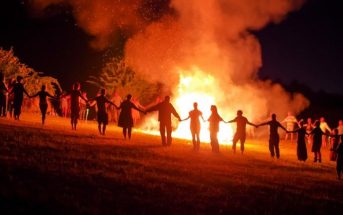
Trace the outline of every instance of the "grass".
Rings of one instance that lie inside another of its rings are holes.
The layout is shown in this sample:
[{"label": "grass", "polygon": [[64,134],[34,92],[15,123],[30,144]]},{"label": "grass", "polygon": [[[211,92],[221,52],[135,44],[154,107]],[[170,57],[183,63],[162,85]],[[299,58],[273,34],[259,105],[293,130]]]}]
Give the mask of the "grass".
[{"label": "grass", "polygon": [[122,141],[119,129],[111,126],[106,137],[98,136],[95,123],[81,124],[78,131],[70,131],[68,120],[48,117],[48,123],[43,129],[39,124],[39,116],[24,116],[21,122],[0,119],[0,214],[126,214],[130,213],[139,214],[321,214],[338,213],[343,210],[343,182],[336,179],[334,162],[328,161],[328,150],[324,150],[322,164],[314,164],[311,159],[304,163],[296,160],[295,145],[288,142],[281,142],[281,160],[270,159],[266,140],[249,140],[245,155],[232,154],[228,146],[221,146],[221,154],[212,154],[208,144],[202,144],[200,153],[193,152],[188,140],[174,140],[173,145],[167,148],[160,146],[160,138],[135,132],[131,142]]}]

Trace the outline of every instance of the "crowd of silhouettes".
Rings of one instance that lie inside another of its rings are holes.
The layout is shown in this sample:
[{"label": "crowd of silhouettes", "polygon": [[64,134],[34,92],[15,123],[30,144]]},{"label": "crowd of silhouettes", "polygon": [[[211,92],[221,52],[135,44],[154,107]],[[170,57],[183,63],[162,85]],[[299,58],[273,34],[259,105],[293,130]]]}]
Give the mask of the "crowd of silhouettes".
[{"label": "crowd of silhouettes", "polygon": [[[4,75],[0,72],[0,116],[4,118],[8,112],[12,118],[12,111],[15,120],[19,121],[25,93],[30,98],[39,97],[39,107],[41,114],[42,125],[44,125],[48,108],[48,96],[54,104],[52,105],[60,115],[65,117],[69,113],[71,121],[71,126],[73,130],[77,129],[78,121],[80,117],[87,121],[90,108],[96,104],[98,128],[100,134],[105,135],[109,120],[117,122],[118,126],[122,128],[123,139],[131,139],[132,131],[135,121],[133,111],[140,112],[144,114],[155,111],[158,111],[158,119],[162,146],[170,146],[172,143],[172,115],[180,122],[190,119],[190,134],[192,138],[193,148],[194,151],[199,151],[200,145],[201,121],[209,123],[210,145],[214,153],[219,153],[219,145],[218,134],[221,122],[226,123],[236,123],[236,129],[232,142],[232,150],[235,154],[237,142],[240,142],[240,150],[242,155],[245,149],[244,147],[246,139],[246,126],[249,125],[256,128],[267,125],[269,126],[269,149],[271,158],[280,158],[280,137],[278,132],[278,128],[282,129],[286,132],[285,141],[289,136],[292,143],[294,139],[294,133],[297,137],[297,141],[296,154],[299,161],[305,161],[308,159],[307,150],[307,145],[311,146],[314,162],[322,162],[321,148],[330,145],[330,161],[336,161],[337,177],[341,178],[343,163],[343,121],[339,120],[337,128],[331,129],[323,117],[313,122],[311,118],[305,120],[298,120],[290,111],[284,121],[278,122],[276,114],[271,114],[271,119],[266,122],[258,124],[251,123],[244,115],[242,110],[237,110],[237,115],[233,120],[226,121],[220,116],[216,105],[210,105],[211,114],[207,120],[204,119],[202,111],[198,109],[198,102],[193,102],[193,109],[189,111],[188,116],[182,120],[180,116],[170,101],[170,96],[165,96],[164,100],[158,100],[157,104],[144,108],[136,99],[132,100],[132,95],[128,94],[123,102],[116,91],[112,100],[107,98],[105,89],[101,89],[96,97],[87,99],[86,93],[81,92],[79,83],[73,84],[71,92],[62,92],[58,87],[54,86],[55,90],[54,96],[47,92],[45,84],[41,86],[41,90],[30,96],[24,87],[22,76],[18,76],[15,81],[10,81],[7,85],[4,81]],[[285,123],[285,127],[281,124]],[[79,102],[83,100],[82,104]]]}]

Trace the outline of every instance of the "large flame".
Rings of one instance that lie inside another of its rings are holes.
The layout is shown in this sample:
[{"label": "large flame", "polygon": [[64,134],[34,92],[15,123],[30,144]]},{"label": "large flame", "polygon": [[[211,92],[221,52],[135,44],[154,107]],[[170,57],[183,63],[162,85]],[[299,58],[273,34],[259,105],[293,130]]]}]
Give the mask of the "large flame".
[{"label": "large flame", "polygon": [[[186,71],[178,69],[180,75],[179,79],[179,83],[175,91],[175,95],[171,100],[182,119],[188,118],[189,113],[193,108],[193,103],[198,102],[198,108],[203,114],[204,122],[201,118],[201,127],[200,138],[201,142],[209,142],[210,138],[207,119],[208,119],[211,113],[210,108],[211,105],[217,105],[219,114],[223,117],[224,120],[228,120],[228,117],[232,117],[233,115],[232,111],[229,111],[227,106],[220,105],[222,102],[220,98],[223,92],[220,90],[217,82],[213,76],[206,74],[195,66],[191,71]],[[189,120],[187,121],[178,123],[174,120],[174,129],[173,136],[179,138],[191,140],[190,124]],[[233,129],[232,125],[221,122],[218,137],[220,144],[231,144],[233,135]],[[154,115],[146,120],[143,131],[151,134],[158,134],[157,130],[158,126],[157,118]]]}]

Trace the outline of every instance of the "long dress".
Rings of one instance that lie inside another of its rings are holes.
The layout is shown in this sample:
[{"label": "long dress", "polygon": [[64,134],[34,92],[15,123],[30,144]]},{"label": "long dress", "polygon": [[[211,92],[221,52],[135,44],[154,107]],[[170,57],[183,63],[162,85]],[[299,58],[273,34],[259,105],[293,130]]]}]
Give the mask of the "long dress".
[{"label": "long dress", "polygon": [[297,148],[297,154],[298,160],[302,161],[306,161],[308,157],[307,154],[307,150],[305,140],[306,128],[302,127],[304,128],[300,128],[297,133],[298,133]]},{"label": "long dress", "polygon": [[126,100],[122,102],[120,106],[121,111],[119,116],[118,125],[120,127],[125,128],[129,128],[133,127],[133,125],[132,108],[133,108],[137,110],[139,109],[131,102],[132,101]]}]

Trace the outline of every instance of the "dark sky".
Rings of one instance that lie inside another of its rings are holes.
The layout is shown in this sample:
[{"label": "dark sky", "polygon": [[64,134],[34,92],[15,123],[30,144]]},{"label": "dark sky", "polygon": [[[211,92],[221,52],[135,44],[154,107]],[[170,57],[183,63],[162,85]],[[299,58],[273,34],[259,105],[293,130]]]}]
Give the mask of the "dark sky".
[{"label": "dark sky", "polygon": [[[263,78],[269,78],[287,83],[296,80],[307,85],[313,89],[343,94],[342,84],[343,80],[343,31],[343,14],[338,0],[309,0],[300,11],[292,13],[280,25],[270,25],[261,31],[255,33],[261,42],[263,53],[263,66],[259,74]],[[101,67],[107,56],[120,54],[122,46],[110,47],[110,51],[96,51],[89,47],[90,36],[86,35],[83,30],[77,27],[69,10],[58,11],[48,17],[36,18],[29,14],[26,6],[22,4],[20,0],[0,0],[0,47],[8,48],[13,47],[16,55],[25,63],[36,70],[44,72],[59,79],[64,87],[68,86],[76,80],[86,80],[89,75],[95,74]]]}]

